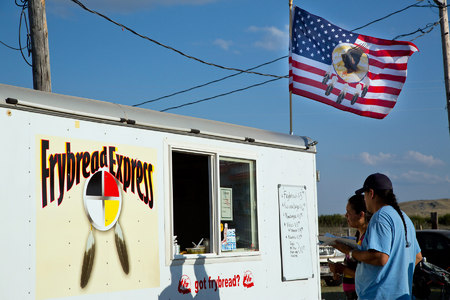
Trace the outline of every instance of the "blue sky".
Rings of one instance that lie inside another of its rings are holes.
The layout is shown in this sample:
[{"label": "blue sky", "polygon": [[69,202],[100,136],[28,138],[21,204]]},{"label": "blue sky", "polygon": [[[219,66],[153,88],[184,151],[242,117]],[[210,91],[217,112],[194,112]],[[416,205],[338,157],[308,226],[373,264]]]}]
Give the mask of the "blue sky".
[{"label": "blue sky", "polygon": [[[399,201],[450,198],[450,145],[443,73],[440,29],[437,25],[432,31],[413,41],[421,51],[409,58],[408,77],[394,109],[383,121],[354,115],[299,96],[293,96],[293,134],[308,136],[318,141],[317,167],[322,177],[318,185],[319,214],[345,213],[346,200],[363,182],[366,176],[375,172],[383,172],[391,177]],[[88,13],[69,0],[47,0],[46,4],[53,92],[130,105],[137,104],[235,73],[199,63],[140,38],[95,15]],[[80,0],[88,7],[99,11],[142,34],[194,56],[220,65],[242,69],[249,68],[288,55],[288,1],[207,0]],[[252,89],[169,112],[237,124],[285,133],[289,133],[289,112],[288,79],[282,79]],[[427,1],[345,1],[294,1],[294,4],[348,30],[354,29],[414,3],[427,4]],[[388,39],[417,30],[439,20],[438,8],[412,8],[357,31],[362,34]],[[247,74],[237,76],[203,88],[142,106],[150,109],[159,110],[216,95],[262,82],[271,78]],[[32,72],[19,53],[0,44],[0,83],[32,88]],[[0,3],[0,41],[18,48],[18,28],[21,9],[11,0]],[[263,73],[288,75],[288,62],[287,58],[255,70]],[[409,40],[418,37],[419,33],[402,39]]]}]

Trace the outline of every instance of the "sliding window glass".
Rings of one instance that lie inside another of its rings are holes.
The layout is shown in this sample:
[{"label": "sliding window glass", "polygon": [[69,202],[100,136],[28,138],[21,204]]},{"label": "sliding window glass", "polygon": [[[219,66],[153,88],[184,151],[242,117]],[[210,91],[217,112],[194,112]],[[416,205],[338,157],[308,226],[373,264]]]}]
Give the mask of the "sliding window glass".
[{"label": "sliding window glass", "polygon": [[259,249],[258,240],[257,214],[255,161],[249,160],[222,157],[220,160],[220,214],[221,240],[221,252],[255,251]]}]

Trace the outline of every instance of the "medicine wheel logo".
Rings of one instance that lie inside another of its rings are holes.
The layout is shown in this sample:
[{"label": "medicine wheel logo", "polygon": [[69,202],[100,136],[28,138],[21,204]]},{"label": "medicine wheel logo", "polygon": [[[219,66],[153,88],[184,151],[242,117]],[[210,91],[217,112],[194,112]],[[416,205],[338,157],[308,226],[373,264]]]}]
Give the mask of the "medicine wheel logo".
[{"label": "medicine wheel logo", "polygon": [[179,281],[178,288],[178,292],[182,294],[187,294],[191,292],[191,283],[190,279],[187,275],[183,275],[180,279]]},{"label": "medicine wheel logo", "polygon": [[91,224],[86,244],[81,272],[80,286],[83,288],[88,284],[94,263],[95,253],[95,239],[93,227],[98,230],[102,231],[106,231],[114,227],[115,241],[117,251],[122,268],[125,274],[129,273],[130,268],[126,244],[123,231],[118,221],[122,206],[122,199],[120,186],[114,176],[105,170],[100,170],[92,174],[86,181],[83,195],[85,212]]},{"label": "medicine wheel logo", "polygon": [[85,185],[84,198],[84,205],[86,213],[92,225],[97,229],[101,231],[107,231],[116,224],[120,215],[122,204],[122,197],[116,180],[107,170],[100,170],[93,174],[87,181]]}]

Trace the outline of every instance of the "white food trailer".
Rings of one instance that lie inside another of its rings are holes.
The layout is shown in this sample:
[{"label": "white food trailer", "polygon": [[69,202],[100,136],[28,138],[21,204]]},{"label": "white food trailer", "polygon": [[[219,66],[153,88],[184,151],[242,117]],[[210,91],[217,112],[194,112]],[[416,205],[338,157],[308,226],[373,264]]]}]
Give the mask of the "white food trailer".
[{"label": "white food trailer", "polygon": [[320,275],[319,271],[315,142],[307,138],[212,121],[4,85],[0,85],[0,166],[1,201],[0,218],[0,299],[203,299],[320,299]]}]

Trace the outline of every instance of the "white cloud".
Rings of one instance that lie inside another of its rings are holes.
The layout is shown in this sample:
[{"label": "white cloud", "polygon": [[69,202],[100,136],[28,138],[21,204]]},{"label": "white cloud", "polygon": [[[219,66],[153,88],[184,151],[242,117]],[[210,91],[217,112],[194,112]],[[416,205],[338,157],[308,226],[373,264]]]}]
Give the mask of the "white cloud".
[{"label": "white cloud", "polygon": [[444,165],[445,163],[441,160],[435,158],[431,155],[428,156],[418,152],[410,150],[405,156],[405,159],[408,161],[418,162],[425,165],[430,166],[428,167]]},{"label": "white cloud", "polygon": [[364,164],[373,166],[383,164],[390,163],[388,164],[403,165],[418,166],[418,165],[430,167],[441,166],[445,165],[445,162],[439,159],[435,158],[431,155],[426,155],[416,151],[411,150],[402,155],[398,155],[389,153],[385,153],[381,152],[377,154],[371,154],[367,152],[363,152],[359,154],[359,158]]},{"label": "white cloud", "polygon": [[447,176],[444,177],[424,172],[410,170],[410,171],[402,173],[398,176],[397,175],[398,180],[403,181],[408,183],[419,184],[433,184],[450,183],[450,178]]},{"label": "white cloud", "polygon": [[218,46],[224,50],[228,51],[229,50],[231,45],[233,45],[233,42],[228,40],[229,41],[225,40],[218,38],[220,39],[216,39],[213,43],[214,45]]},{"label": "white cloud", "polygon": [[395,155],[387,153],[380,152],[379,154],[371,154],[367,152],[363,152],[360,154],[360,158],[364,164],[372,165],[372,166],[387,162],[393,159],[394,159]]},{"label": "white cloud", "polygon": [[253,26],[248,27],[248,32],[260,34],[262,35],[259,40],[254,43],[255,47],[261,48],[272,51],[275,50],[284,49],[288,47],[288,38],[289,34],[287,30],[283,31],[273,26],[261,27]]}]

